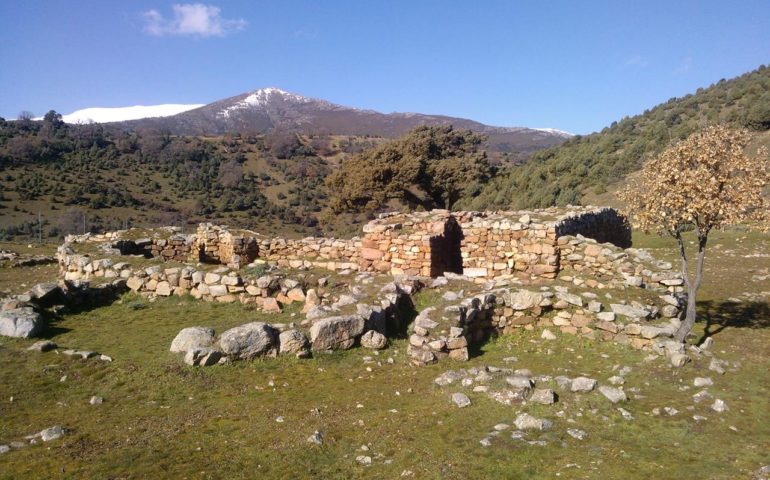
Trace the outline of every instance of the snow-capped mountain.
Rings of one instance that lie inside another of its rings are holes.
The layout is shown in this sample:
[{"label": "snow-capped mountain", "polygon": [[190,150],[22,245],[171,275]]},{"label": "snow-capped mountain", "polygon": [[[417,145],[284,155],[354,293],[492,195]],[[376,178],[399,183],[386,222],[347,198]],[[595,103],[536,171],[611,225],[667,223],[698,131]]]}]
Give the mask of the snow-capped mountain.
[{"label": "snow-capped mountain", "polygon": [[559,144],[571,134],[553,129],[536,129],[520,127],[493,127],[472,120],[446,116],[415,113],[383,113],[338,105],[324,100],[306,97],[273,87],[256,90],[168,116],[160,116],[120,122],[122,127],[140,130],[161,130],[180,135],[218,135],[229,133],[254,134],[278,130],[312,134],[366,135],[396,137],[419,125],[453,125],[457,128],[464,128],[488,135],[489,149],[526,155],[537,150]]},{"label": "snow-capped mountain", "polygon": [[101,123],[116,122],[148,118],[167,117],[204,106],[204,104],[164,104],[160,105],[145,106],[141,105],[126,107],[99,107],[82,109],[62,116],[62,120],[67,123],[77,124],[78,123]]}]

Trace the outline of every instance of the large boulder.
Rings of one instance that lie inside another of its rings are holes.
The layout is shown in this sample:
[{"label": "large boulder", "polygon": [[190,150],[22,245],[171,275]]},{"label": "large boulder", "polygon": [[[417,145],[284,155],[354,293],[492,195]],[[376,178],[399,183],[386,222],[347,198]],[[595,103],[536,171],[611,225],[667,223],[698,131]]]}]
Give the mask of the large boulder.
[{"label": "large boulder", "polygon": [[308,340],[305,334],[298,330],[287,330],[279,334],[280,352],[282,354],[297,354],[308,350],[310,345]]},{"label": "large boulder", "polygon": [[183,329],[177,335],[172,342],[170,349],[171,352],[185,352],[196,349],[211,347],[214,343],[215,330],[211,328],[197,326]]},{"label": "large boulder", "polygon": [[356,339],[363,333],[365,325],[365,321],[361,316],[355,315],[347,315],[324,318],[318,321],[312,326],[310,330],[312,346],[313,350],[319,351],[339,349],[350,349],[354,344]]},{"label": "large boulder", "polygon": [[33,337],[40,333],[44,327],[44,322],[42,316],[36,312],[30,307],[22,307],[0,312],[0,335],[12,337],[28,338]]},{"label": "large boulder", "polygon": [[277,332],[270,325],[259,322],[253,322],[230,329],[222,333],[219,342],[221,349],[224,354],[234,358],[243,359],[251,359],[255,357],[267,355],[276,355],[277,351]]}]

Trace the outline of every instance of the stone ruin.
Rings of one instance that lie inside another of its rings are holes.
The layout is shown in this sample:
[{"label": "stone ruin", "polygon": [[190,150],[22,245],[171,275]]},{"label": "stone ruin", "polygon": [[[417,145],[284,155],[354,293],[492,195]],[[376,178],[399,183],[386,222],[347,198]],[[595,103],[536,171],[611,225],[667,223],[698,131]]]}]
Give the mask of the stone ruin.
[{"label": "stone ruin", "polygon": [[[482,280],[514,278],[556,278],[562,263],[561,250],[568,236],[580,235],[623,248],[631,247],[631,231],[627,220],[614,209],[607,208],[553,209],[515,212],[453,212],[437,210],[407,214],[385,213],[363,226],[363,238],[341,239],[310,237],[302,239],[266,238],[255,232],[205,224],[200,225],[194,235],[183,235],[174,227],[159,229],[169,234],[133,240],[123,239],[122,231],[99,235],[68,236],[64,244],[114,241],[111,247],[121,254],[139,254],[168,261],[222,264],[235,268],[259,260],[290,268],[320,268],[430,277],[436,277],[448,272]],[[77,279],[80,272],[71,269],[70,279]]]},{"label": "stone ruin", "polygon": [[631,246],[631,228],[624,217],[611,208],[589,208],[564,211],[553,209],[530,212],[451,212],[443,210],[409,214],[386,213],[365,226],[359,263],[362,270],[402,275],[440,276],[445,272],[461,274],[471,278],[498,279],[525,276],[556,278],[560,268],[560,239],[578,234],[602,242],[608,242],[623,248]]},{"label": "stone ruin", "polygon": [[[495,335],[507,335],[521,328],[555,328],[563,333],[628,344],[637,348],[680,354],[680,349],[663,345],[677,329],[684,302],[681,276],[669,265],[631,247],[631,232],[626,219],[611,208],[551,209],[515,212],[453,212],[438,210],[408,214],[387,213],[363,226],[363,237],[345,240],[326,238],[285,239],[264,237],[252,231],[201,224],[195,234],[182,234],[179,228],[167,227],[148,231],[130,230],[97,235],[69,236],[57,252],[63,292],[89,292],[88,283],[95,280],[101,291],[116,292],[129,289],[149,298],[188,294],[203,301],[240,302],[275,314],[295,302],[303,302],[304,319],[298,324],[254,327],[268,337],[264,354],[291,352],[281,344],[282,337],[304,349],[292,353],[351,348],[355,343],[384,345],[383,338],[407,334],[409,341],[408,353],[415,364],[431,363],[446,357],[467,361],[472,347]],[[330,270],[356,276],[348,284],[349,292],[336,296],[320,285],[307,284],[306,270]],[[442,305],[409,315],[410,296],[423,288],[448,289],[450,284],[460,292],[445,291]],[[645,294],[634,301],[614,300],[610,292],[636,288]],[[218,357],[199,352],[189,362],[206,365]],[[246,266],[278,269],[255,277]],[[135,266],[128,255],[147,258],[151,265]],[[283,276],[280,269],[294,271],[300,281]],[[245,358],[238,352],[223,352],[230,358]],[[409,333],[402,329],[414,318]],[[597,293],[605,290],[605,300]]]}]

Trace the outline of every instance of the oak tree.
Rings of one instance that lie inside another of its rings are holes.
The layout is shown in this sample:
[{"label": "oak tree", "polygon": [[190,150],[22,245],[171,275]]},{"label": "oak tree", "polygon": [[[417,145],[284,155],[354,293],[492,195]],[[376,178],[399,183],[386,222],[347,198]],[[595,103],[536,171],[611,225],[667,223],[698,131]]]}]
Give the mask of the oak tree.
[{"label": "oak tree", "polygon": [[[621,197],[627,202],[634,226],[672,236],[677,241],[681,262],[681,270],[688,296],[685,318],[675,336],[676,340],[683,342],[692,329],[696,318],[696,294],[701,284],[708,236],[712,230],[738,224],[766,229],[770,222],[770,202],[762,194],[770,179],[770,164],[766,147],[761,147],[751,159],[744,151],[752,138],[747,130],[733,130],[723,126],[711,126],[695,133],[667,149],[643,167],[640,178],[622,193]],[[694,230],[697,241],[697,250],[694,274],[690,276],[683,232]]]}]

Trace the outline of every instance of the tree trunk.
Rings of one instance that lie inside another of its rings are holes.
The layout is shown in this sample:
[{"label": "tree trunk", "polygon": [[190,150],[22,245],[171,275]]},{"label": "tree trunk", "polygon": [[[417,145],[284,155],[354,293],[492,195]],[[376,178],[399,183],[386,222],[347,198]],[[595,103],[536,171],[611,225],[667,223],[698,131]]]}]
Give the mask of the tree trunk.
[{"label": "tree trunk", "polygon": [[696,271],[693,279],[690,279],[687,267],[687,261],[684,246],[684,242],[680,235],[677,236],[682,262],[682,273],[688,293],[688,298],[685,319],[676,333],[674,337],[678,342],[684,342],[691,331],[694,325],[696,318],[696,295],[702,280],[702,276],[707,238],[708,233],[698,236],[698,252],[696,262]]}]

